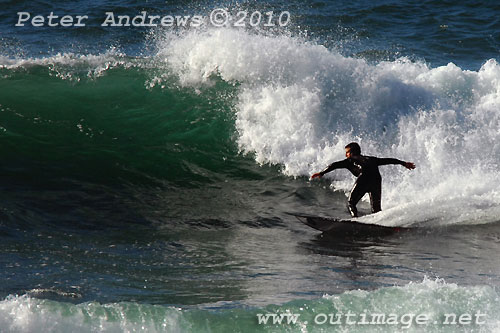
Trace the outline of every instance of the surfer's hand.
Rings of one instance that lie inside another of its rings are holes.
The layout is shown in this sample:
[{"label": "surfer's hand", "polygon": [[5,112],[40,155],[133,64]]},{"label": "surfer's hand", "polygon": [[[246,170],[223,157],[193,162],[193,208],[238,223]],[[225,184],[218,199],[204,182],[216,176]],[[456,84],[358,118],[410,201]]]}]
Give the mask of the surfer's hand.
[{"label": "surfer's hand", "polygon": [[311,178],[311,180],[317,178],[321,178],[322,176],[322,174],[320,173],[315,173],[311,176],[310,180]]},{"label": "surfer's hand", "polygon": [[405,162],[404,166],[408,169],[413,170],[411,169],[415,169],[415,167],[416,167],[414,163],[410,162]]}]

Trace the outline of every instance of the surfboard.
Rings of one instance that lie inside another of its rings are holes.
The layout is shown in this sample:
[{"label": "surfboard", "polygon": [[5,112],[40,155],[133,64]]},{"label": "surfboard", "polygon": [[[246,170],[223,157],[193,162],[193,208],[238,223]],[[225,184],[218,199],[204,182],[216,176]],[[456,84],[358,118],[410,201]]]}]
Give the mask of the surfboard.
[{"label": "surfboard", "polygon": [[364,223],[354,220],[325,217],[303,214],[291,213],[288,214],[296,217],[301,222],[310,227],[325,233],[352,234],[381,234],[397,232],[405,228],[397,227],[390,227],[376,224]]}]

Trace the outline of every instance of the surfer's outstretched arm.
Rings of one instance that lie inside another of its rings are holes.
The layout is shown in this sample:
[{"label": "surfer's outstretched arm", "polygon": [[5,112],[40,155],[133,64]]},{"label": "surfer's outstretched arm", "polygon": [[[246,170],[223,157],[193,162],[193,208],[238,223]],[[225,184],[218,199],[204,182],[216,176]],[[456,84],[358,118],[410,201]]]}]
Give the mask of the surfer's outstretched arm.
[{"label": "surfer's outstretched arm", "polygon": [[323,171],[315,173],[311,176],[311,179],[318,178],[320,178],[325,174],[336,169],[343,168],[348,168],[347,161],[348,160],[341,160],[343,161],[338,161],[331,164],[326,168]]},{"label": "surfer's outstretched arm", "polygon": [[400,159],[390,158],[377,158],[378,165],[398,164],[403,166],[407,168],[408,169],[415,169],[415,164],[411,162],[407,162],[399,160]]}]

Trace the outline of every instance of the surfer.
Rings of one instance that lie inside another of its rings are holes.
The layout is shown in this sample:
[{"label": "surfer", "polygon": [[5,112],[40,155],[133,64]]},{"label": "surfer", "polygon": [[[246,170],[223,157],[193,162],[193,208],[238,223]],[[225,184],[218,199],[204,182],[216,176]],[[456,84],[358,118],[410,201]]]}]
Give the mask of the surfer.
[{"label": "surfer", "polygon": [[381,177],[378,166],[392,164],[399,164],[411,170],[415,168],[415,164],[411,162],[406,162],[393,158],[381,158],[361,155],[361,149],[358,143],[352,142],[345,146],[345,153],[346,159],[332,163],[322,171],[312,175],[310,179],[320,178],[325,174],[335,169],[346,168],[357,178],[351,190],[348,200],[348,209],[353,218],[358,216],[356,205],[366,193],[369,193],[372,213],[381,212]]}]

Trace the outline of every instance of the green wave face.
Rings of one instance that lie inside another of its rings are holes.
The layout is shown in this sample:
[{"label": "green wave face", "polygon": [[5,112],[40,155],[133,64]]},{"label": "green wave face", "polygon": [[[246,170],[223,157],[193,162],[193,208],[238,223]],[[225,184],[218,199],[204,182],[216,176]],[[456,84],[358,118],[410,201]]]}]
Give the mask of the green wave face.
[{"label": "green wave face", "polygon": [[108,183],[146,181],[165,181],[184,185],[209,182],[216,174],[233,171],[238,154],[237,147],[233,142],[234,128],[232,109],[235,87],[220,80],[212,86],[198,89],[177,87],[174,79],[167,79],[159,85],[152,84],[158,71],[119,64],[112,68],[106,68],[110,63],[103,63],[104,73],[96,73],[97,69],[84,66],[53,64],[37,64],[2,70],[2,78],[0,82],[0,113],[1,139],[0,151],[14,178],[33,177],[45,180],[66,178]]}]

